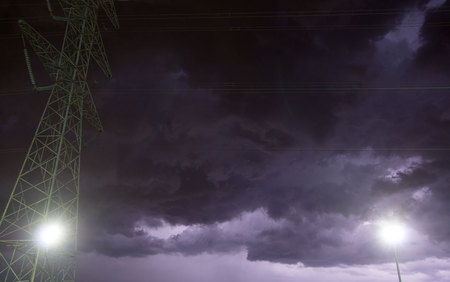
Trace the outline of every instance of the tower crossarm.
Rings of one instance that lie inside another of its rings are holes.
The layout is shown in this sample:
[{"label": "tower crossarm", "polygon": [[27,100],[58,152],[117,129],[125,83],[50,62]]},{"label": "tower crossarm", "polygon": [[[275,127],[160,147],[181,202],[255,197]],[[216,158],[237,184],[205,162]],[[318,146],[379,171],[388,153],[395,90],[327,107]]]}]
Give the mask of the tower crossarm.
[{"label": "tower crossarm", "polygon": [[[92,0],[88,0],[85,2],[91,2],[98,10],[98,8],[102,8],[105,12],[112,24],[115,29],[119,29],[119,23],[114,3],[114,0],[97,0],[99,1]],[[66,17],[69,15],[70,11],[74,4],[72,0],[58,0],[59,3]]]},{"label": "tower crossarm", "polygon": [[97,23],[96,22],[95,32],[94,32],[91,44],[92,44],[90,48],[92,57],[107,77],[111,77],[112,75],[111,69],[109,64],[103,43],[99,28]]},{"label": "tower crossarm", "polygon": [[100,119],[95,105],[94,102],[92,94],[88,85],[86,85],[86,89],[83,100],[83,118],[95,129],[99,132],[103,132],[103,127]]},{"label": "tower crossarm", "polygon": [[119,28],[119,24],[113,0],[104,0],[99,2],[101,6],[104,10],[107,16],[110,20],[115,29],[117,29]]},{"label": "tower crossarm", "polygon": [[19,20],[18,23],[24,37],[29,43],[41,62],[48,73],[52,81],[55,82],[58,69],[58,61],[61,54],[59,50],[54,46],[36,30],[23,20]]}]

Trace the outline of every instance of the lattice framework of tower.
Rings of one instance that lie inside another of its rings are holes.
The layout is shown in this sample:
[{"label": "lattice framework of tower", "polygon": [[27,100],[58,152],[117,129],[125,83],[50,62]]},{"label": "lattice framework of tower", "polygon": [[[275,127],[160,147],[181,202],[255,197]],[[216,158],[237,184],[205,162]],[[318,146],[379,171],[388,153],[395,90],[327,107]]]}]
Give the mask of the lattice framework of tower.
[{"label": "lattice framework of tower", "polygon": [[[31,81],[36,90],[50,90],[51,92],[20,171],[0,220],[0,281],[75,281],[80,177],[80,156],[82,145],[82,123],[83,119],[99,131],[103,130],[87,81],[87,75],[90,59],[93,58],[107,76],[111,77],[111,72],[102,41],[97,20],[98,9],[103,9],[115,28],[119,27],[113,0],[58,0],[62,12],[62,16],[55,16],[49,0],[47,0],[48,9],[53,19],[67,23],[61,51],[59,50],[27,23],[23,20],[19,20],[24,46],[25,57]],[[40,246],[36,238],[36,233],[40,226],[50,222],[57,222],[64,227],[64,240],[57,246],[53,248]],[[30,45],[53,81],[52,85],[44,87],[37,87],[34,78],[26,45]]]}]

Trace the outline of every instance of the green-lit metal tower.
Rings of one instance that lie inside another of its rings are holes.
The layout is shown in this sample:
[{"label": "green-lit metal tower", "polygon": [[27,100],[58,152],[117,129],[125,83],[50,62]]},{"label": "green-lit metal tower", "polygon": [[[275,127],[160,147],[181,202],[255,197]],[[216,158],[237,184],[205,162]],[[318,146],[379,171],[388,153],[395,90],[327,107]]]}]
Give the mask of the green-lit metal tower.
[{"label": "green-lit metal tower", "polygon": [[[67,22],[61,51],[57,49],[34,29],[24,21],[20,20],[19,25],[23,35],[25,57],[32,84],[38,90],[52,90],[15,184],[0,220],[0,281],[75,281],[80,169],[80,156],[82,145],[82,123],[83,119],[102,132],[102,127],[86,80],[90,59],[94,59],[106,75],[110,77],[111,73],[97,23],[97,11],[103,9],[115,28],[119,28],[113,0],[58,0],[62,12],[62,16],[54,16],[49,0],[46,1],[53,19]],[[47,248],[37,243],[36,233],[40,226],[50,222],[58,222],[63,225],[64,239],[61,243],[53,248]],[[48,72],[53,83],[50,87],[36,87],[25,42],[30,45]]]}]

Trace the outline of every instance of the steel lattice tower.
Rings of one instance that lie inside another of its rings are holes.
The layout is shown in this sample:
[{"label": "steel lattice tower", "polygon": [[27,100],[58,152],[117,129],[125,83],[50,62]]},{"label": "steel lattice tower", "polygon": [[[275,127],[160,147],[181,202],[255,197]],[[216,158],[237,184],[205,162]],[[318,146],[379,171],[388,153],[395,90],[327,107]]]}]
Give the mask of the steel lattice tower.
[{"label": "steel lattice tower", "polygon": [[[0,221],[0,281],[75,281],[80,169],[80,156],[82,145],[82,122],[83,118],[97,130],[102,131],[102,127],[86,80],[90,59],[94,59],[106,75],[110,78],[111,72],[102,41],[97,21],[97,14],[99,7],[103,9],[115,28],[119,28],[113,0],[58,0],[63,12],[63,16],[54,16],[49,0],[47,0],[48,8],[53,19],[66,22],[65,34],[61,51],[56,48],[33,28],[24,21],[20,20],[19,25],[23,35],[24,46],[26,41],[30,44],[52,79],[53,85],[46,87],[36,87],[26,47],[24,47],[25,57],[33,86],[38,90],[47,89],[51,92],[32,141]],[[65,231],[64,241],[55,248],[44,248],[38,245],[34,236],[40,225],[56,220],[64,225]]]}]

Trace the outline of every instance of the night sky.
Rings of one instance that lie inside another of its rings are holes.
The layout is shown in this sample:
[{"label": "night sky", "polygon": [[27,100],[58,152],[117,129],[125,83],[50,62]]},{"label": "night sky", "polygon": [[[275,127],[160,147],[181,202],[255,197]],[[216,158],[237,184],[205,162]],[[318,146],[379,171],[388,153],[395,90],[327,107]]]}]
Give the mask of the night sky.
[{"label": "night sky", "polygon": [[[396,219],[408,226],[407,240],[399,248],[400,267],[405,282],[450,282],[450,0],[420,0],[222,1],[147,0],[115,2],[121,30],[115,31],[102,12],[99,21],[113,74],[113,79],[107,79],[95,64],[91,64],[89,82],[105,131],[97,134],[86,122],[84,129],[85,148],[82,155],[79,234],[78,281],[233,282],[353,281],[358,282],[397,281],[393,250],[378,239],[377,231],[381,220]],[[44,1],[11,0],[0,3],[0,208],[4,208],[49,94],[31,90],[16,19],[23,18],[57,46],[61,46],[64,24],[50,20]],[[51,82],[36,57],[31,58],[39,87]]]}]

